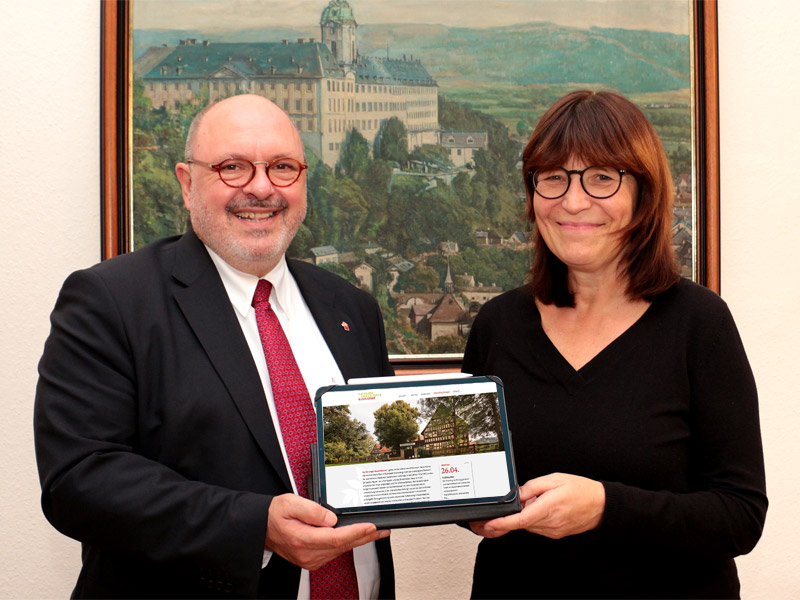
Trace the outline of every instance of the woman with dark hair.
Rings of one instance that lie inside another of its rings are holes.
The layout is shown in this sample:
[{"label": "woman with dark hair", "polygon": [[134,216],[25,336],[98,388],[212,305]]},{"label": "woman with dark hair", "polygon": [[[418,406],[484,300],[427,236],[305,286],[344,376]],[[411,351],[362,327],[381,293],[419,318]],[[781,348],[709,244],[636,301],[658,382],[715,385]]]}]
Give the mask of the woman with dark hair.
[{"label": "woman with dark hair", "polygon": [[733,557],[751,551],[761,535],[767,508],[756,386],[737,330],[726,304],[712,291],[679,277],[671,244],[672,184],[665,153],[652,126],[633,103],[614,93],[578,91],[561,98],[540,120],[523,154],[528,219],[535,225],[533,262],[528,284],[487,302],[476,317],[465,352],[463,372],[500,376],[504,387],[523,507],[519,514],[470,525],[483,539],[479,546],[473,581],[473,598],[738,598],[739,582]]}]

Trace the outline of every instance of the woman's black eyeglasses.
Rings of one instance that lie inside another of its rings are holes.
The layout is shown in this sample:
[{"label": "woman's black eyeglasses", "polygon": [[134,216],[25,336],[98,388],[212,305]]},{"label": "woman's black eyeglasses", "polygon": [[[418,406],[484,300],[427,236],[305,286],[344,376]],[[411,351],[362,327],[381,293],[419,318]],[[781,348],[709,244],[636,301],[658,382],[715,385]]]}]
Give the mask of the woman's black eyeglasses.
[{"label": "woman's black eyeglasses", "polygon": [[571,175],[578,175],[583,189],[590,196],[597,199],[604,199],[613,196],[619,189],[626,170],[592,166],[582,170],[568,170],[560,167],[534,171],[529,173],[530,180],[533,188],[540,196],[546,199],[556,199],[564,196],[567,192],[571,183]]}]

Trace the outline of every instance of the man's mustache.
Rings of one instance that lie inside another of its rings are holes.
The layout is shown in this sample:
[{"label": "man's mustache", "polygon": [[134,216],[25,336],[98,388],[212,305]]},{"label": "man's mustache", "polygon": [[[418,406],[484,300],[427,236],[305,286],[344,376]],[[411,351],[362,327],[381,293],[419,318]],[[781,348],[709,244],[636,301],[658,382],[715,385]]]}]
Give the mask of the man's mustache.
[{"label": "man's mustache", "polygon": [[243,198],[241,199],[234,199],[229,202],[226,207],[226,211],[233,211],[247,209],[260,209],[269,211],[274,210],[280,210],[288,208],[288,204],[285,200],[273,201],[260,201],[248,198]]}]

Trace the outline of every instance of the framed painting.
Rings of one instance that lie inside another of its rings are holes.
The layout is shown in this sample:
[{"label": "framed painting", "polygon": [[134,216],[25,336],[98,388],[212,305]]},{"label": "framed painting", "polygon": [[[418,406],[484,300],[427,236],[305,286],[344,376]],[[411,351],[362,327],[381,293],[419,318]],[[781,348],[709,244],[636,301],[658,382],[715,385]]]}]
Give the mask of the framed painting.
[{"label": "framed painting", "polygon": [[657,130],[668,155],[675,184],[674,245],[683,274],[719,292],[719,212],[716,1],[687,0],[529,0],[438,2],[423,0],[303,0],[289,4],[275,0],[105,0],[102,11],[102,258],[136,249],[157,238],[184,232],[188,219],[172,169],[182,159],[185,133],[193,115],[210,102],[239,93],[259,94],[273,100],[290,115],[302,136],[308,164],[308,214],[287,255],[321,265],[374,294],[383,310],[391,359],[398,369],[457,370],[473,317],[486,300],[523,283],[530,261],[529,227],[524,218],[525,195],[519,163],[521,151],[542,113],[557,98],[574,89],[610,89],[622,93],[642,108]]}]

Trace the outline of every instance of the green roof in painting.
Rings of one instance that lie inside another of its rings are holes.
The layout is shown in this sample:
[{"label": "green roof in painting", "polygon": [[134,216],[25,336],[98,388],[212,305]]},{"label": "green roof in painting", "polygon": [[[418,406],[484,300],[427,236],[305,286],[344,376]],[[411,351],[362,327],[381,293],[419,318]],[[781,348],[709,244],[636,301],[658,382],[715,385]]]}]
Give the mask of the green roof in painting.
[{"label": "green roof in painting", "polygon": [[261,77],[287,75],[296,76],[300,74],[311,76],[343,77],[344,72],[325,44],[315,42],[291,43],[280,42],[274,43],[197,43],[191,42],[180,45],[144,75],[144,80],[163,79],[174,79],[211,78],[227,70],[244,77]]},{"label": "green roof in painting", "polygon": [[[251,79],[271,77],[320,77],[343,78],[346,70],[336,59],[326,44],[312,41],[255,43],[216,43],[185,40],[154,65],[142,76],[145,81],[193,79],[210,79],[218,77],[238,77]],[[353,66],[357,83],[374,84],[437,86],[436,82],[419,60],[413,60],[359,56]]]},{"label": "green roof in painting", "polygon": [[355,19],[352,9],[346,0],[331,0],[328,6],[322,11],[320,24],[324,24],[331,21],[342,24],[346,23],[351,24],[355,24]]},{"label": "green roof in painting", "polygon": [[436,82],[419,60],[413,60],[367,57],[360,56],[355,65],[356,75],[358,83],[369,83],[373,82],[380,83],[409,84],[429,86],[435,86]]}]

